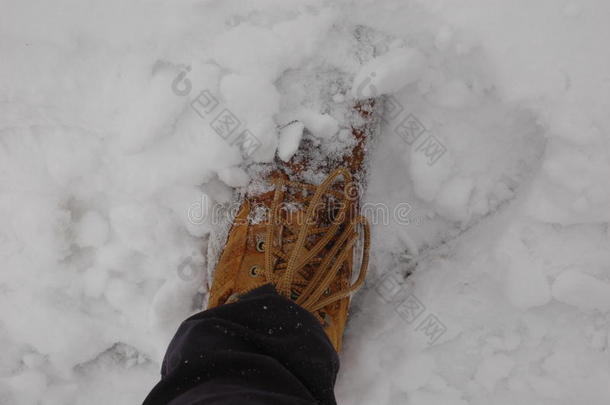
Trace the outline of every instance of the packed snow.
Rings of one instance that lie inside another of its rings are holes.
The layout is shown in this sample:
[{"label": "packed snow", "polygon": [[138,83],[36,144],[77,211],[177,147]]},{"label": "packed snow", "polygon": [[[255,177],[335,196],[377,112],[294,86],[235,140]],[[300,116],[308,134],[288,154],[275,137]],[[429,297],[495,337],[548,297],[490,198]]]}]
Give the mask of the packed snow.
[{"label": "packed snow", "polygon": [[290,123],[281,129],[279,134],[278,155],[283,161],[289,161],[294,155],[298,149],[303,135],[304,125],[301,121],[295,121]]},{"label": "packed snow", "polygon": [[[5,1],[0,19],[0,339],[0,404],[139,404],[158,379],[163,352],[179,323],[200,307],[207,282],[207,246],[217,218],[213,210],[252,180],[245,164],[292,156],[305,131],[329,144],[349,144],[350,133],[341,123],[340,107],[373,95],[384,100],[383,122],[371,156],[366,202],[383,211],[373,211],[373,259],[366,288],[355,296],[336,391],[341,404],[607,404],[610,400],[610,233],[610,55],[608,50],[610,3],[602,1],[502,0],[218,1]],[[325,89],[326,105],[311,97],[311,83],[328,81],[336,75],[350,80]],[[374,58],[354,58],[354,34],[374,53]]]}]

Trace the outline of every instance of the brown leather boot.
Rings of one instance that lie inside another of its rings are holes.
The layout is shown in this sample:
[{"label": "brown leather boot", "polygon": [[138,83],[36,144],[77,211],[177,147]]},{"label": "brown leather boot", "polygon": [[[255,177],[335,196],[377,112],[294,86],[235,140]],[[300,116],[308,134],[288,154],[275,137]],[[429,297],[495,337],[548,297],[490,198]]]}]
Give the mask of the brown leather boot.
[{"label": "brown leather boot", "polygon": [[[360,120],[360,125],[352,128],[352,135],[356,141],[352,149],[341,157],[311,161],[306,157],[321,154],[314,143],[303,142],[299,153],[289,162],[275,162],[266,179],[272,186],[272,190],[260,194],[252,193],[246,196],[229,232],[226,243],[216,267],[209,295],[208,308],[233,302],[241,295],[267,283],[273,284],[278,293],[296,302],[319,319],[336,350],[340,350],[348,313],[350,295],[364,283],[369,259],[370,232],[367,220],[358,214],[360,192],[364,175],[364,158],[367,139],[372,131],[372,111],[375,103],[371,99],[368,103],[356,105],[355,109],[364,120]],[[316,186],[303,180],[304,173],[328,173],[326,179]],[[354,256],[355,250],[360,252],[355,263]],[[358,241],[363,242],[355,249]]]},{"label": "brown leather boot", "polygon": [[[241,294],[268,283],[273,284],[278,292],[311,312],[321,321],[334,347],[339,351],[348,314],[349,296],[363,284],[367,270],[370,239],[369,226],[366,218],[354,214],[354,204],[344,190],[351,180],[350,174],[344,168],[334,171],[319,187],[280,179],[276,179],[276,188],[268,205],[258,205],[269,209],[263,222],[258,223],[252,222],[252,202],[246,199],[237,216],[216,270],[208,304],[210,308],[237,300]],[[356,281],[352,283],[353,250],[358,238],[358,227],[363,229],[362,257]]]}]

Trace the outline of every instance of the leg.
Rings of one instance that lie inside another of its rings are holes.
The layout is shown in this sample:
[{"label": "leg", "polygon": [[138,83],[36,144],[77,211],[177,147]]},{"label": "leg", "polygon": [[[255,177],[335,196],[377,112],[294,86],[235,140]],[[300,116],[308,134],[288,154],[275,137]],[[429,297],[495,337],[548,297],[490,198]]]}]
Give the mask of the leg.
[{"label": "leg", "polygon": [[237,302],[220,306],[197,314],[183,322],[169,346],[162,367],[162,378],[145,400],[144,405],[170,404],[174,405],[199,404],[235,405],[264,404],[336,404],[333,389],[339,366],[338,356],[320,323],[306,310],[277,294],[273,286],[265,285],[245,295]]}]

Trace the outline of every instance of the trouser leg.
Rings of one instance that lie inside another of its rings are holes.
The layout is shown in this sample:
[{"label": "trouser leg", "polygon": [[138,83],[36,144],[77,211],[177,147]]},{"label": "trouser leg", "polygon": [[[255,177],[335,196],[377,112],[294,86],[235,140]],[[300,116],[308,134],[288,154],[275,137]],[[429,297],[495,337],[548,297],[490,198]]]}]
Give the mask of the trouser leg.
[{"label": "trouser leg", "polygon": [[339,366],[338,356],[319,322],[307,311],[276,293],[272,285],[266,285],[245,295],[237,302],[220,306],[197,314],[184,321],[169,345],[162,367],[162,378],[145,400],[144,405],[170,404],[174,405],[203,404],[226,405],[273,404],[335,404],[334,385]]}]

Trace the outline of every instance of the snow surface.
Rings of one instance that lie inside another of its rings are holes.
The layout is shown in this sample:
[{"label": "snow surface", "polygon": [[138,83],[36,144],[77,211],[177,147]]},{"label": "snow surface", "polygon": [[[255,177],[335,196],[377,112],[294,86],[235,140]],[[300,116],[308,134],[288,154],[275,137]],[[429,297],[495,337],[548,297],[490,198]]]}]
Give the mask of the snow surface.
[{"label": "snow surface", "polygon": [[[354,85],[347,95],[328,88],[329,99],[338,104],[372,94],[385,94],[386,120],[372,157],[367,202],[385,206],[388,220],[374,216],[374,258],[367,288],[355,297],[336,391],[341,404],[607,404],[610,400],[610,300],[610,186],[610,55],[607,50],[609,3],[604,1],[500,0],[225,1],[78,1],[4,0],[0,18],[0,232],[0,404],[131,404],[140,402],[158,378],[161,358],[175,328],[201,301],[207,246],[216,204],[232,200],[232,188],[248,183],[243,161],[268,161],[282,142],[278,128],[295,119],[320,139],[343,139],[348,135],[329,111],[314,103],[296,106],[293,95],[305,92],[309,78],[294,72],[316,63],[325,77],[336,69],[350,73]],[[350,33],[363,26],[379,57],[361,66],[353,63]],[[227,109],[238,120],[233,133],[215,133],[207,108]],[[291,133],[282,148],[287,157],[297,136]]]}]

